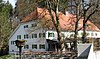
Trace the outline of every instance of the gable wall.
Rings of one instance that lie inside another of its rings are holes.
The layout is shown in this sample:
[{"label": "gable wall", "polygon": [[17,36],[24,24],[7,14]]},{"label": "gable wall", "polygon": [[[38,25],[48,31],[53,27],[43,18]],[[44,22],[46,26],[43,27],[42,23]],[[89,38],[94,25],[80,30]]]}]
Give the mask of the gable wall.
[{"label": "gable wall", "polygon": [[[17,36],[17,35],[21,35],[21,39],[18,39],[19,40],[23,39],[27,41],[25,44],[25,45],[29,45],[29,49],[24,49],[23,47],[23,51],[26,50],[30,50],[37,51],[40,50],[40,51],[44,51],[46,49],[40,49],[42,50],[38,49],[34,49],[34,50],[32,48],[32,44],[39,44],[36,46],[38,46],[39,49],[39,45],[40,44],[45,44],[46,42],[45,38],[39,38],[39,33],[43,33],[44,32],[43,29],[41,29],[33,31],[34,28],[31,27],[31,24],[36,23],[34,22],[30,21],[32,22],[23,23],[19,26],[18,30],[16,30],[14,34],[10,37],[9,42],[9,52],[12,52],[12,50],[17,51],[18,51],[18,48],[14,45],[16,44],[12,45],[11,42],[12,41],[13,41],[17,40]],[[36,33],[37,34],[37,38],[32,38],[32,33]],[[28,39],[24,39],[24,35],[27,34],[29,35],[29,38]],[[28,25],[28,28],[24,28],[24,25]]]}]

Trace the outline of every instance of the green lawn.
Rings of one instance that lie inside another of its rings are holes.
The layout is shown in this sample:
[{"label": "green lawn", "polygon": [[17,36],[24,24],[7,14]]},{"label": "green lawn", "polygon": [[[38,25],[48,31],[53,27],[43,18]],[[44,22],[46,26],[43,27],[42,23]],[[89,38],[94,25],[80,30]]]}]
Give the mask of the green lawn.
[{"label": "green lawn", "polygon": [[14,55],[3,55],[5,56],[0,56],[0,59],[14,59]]}]

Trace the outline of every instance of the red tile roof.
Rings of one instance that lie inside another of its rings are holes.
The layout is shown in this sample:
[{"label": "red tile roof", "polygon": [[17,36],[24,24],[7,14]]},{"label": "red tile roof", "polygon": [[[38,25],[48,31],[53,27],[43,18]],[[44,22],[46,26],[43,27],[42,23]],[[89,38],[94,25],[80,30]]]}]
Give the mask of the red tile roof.
[{"label": "red tile roof", "polygon": [[[76,16],[68,13],[67,15],[62,14],[64,13],[59,12],[59,17],[58,15],[59,18],[60,26],[62,30],[64,30],[71,31],[75,29]],[[48,10],[43,8],[37,8],[36,10],[27,16],[23,19],[22,20],[21,22],[27,22],[31,20],[42,19],[42,18],[51,19],[51,15],[50,17]],[[86,30],[93,31],[100,31],[92,22],[88,21],[87,24],[88,25],[86,29]],[[77,29],[82,29],[83,24],[83,20],[82,18],[79,22],[79,28]],[[54,17],[54,19],[56,19],[55,14],[56,13],[52,12]]]}]

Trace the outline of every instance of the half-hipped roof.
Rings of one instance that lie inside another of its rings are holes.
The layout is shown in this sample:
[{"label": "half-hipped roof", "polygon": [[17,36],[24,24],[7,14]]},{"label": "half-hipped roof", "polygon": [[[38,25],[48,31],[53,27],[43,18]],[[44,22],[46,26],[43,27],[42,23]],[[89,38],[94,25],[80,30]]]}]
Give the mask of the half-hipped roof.
[{"label": "half-hipped roof", "polygon": [[[59,12],[59,15],[58,18],[59,18],[59,22],[60,22],[60,27],[62,30],[73,31],[75,30],[75,22],[76,22],[76,16],[68,13],[65,15],[63,13]],[[25,23],[24,22],[28,22],[33,20],[41,19],[45,17],[45,19],[48,19],[51,20],[51,17],[47,9],[44,8],[38,8],[27,16],[25,18],[23,18],[21,22]],[[100,31],[99,28],[97,28],[97,26],[94,25],[92,22],[89,21],[87,21],[87,26],[86,29],[87,31]],[[83,26],[83,19],[80,19],[79,22],[78,26],[80,27],[78,29],[81,30]],[[53,14],[55,20],[57,18],[55,17],[55,13],[52,11],[52,14]],[[53,25],[53,24],[52,24]],[[53,26],[52,27],[53,27]]]}]

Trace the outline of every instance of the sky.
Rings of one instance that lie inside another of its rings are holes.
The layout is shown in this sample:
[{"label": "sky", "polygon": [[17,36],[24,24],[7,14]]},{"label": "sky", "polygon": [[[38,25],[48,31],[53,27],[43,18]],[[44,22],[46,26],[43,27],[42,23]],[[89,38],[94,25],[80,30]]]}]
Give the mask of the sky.
[{"label": "sky", "polygon": [[2,0],[5,1],[9,1],[12,5],[14,9],[16,1],[16,0]]}]

